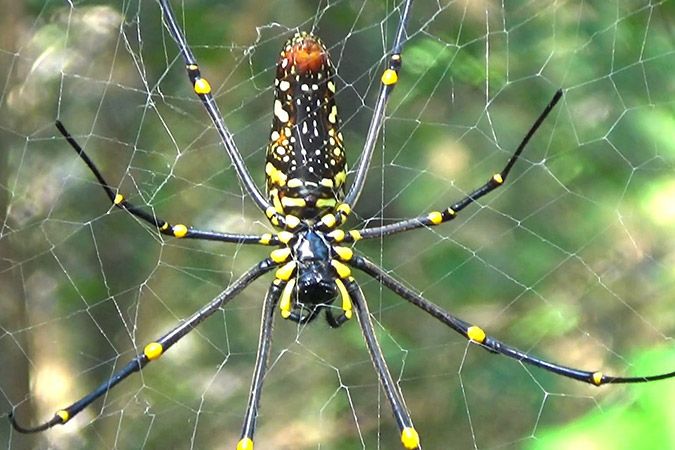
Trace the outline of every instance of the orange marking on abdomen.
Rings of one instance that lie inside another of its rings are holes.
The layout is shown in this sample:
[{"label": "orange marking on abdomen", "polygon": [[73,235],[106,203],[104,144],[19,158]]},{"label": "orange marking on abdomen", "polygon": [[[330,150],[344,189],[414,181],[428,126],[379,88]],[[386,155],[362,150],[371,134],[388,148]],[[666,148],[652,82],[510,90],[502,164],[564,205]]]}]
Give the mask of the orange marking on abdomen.
[{"label": "orange marking on abdomen", "polygon": [[286,56],[289,60],[290,64],[295,66],[298,73],[302,74],[306,72],[318,72],[322,67],[326,60],[326,55],[321,45],[311,36],[305,36],[301,42],[295,44],[287,54]]}]

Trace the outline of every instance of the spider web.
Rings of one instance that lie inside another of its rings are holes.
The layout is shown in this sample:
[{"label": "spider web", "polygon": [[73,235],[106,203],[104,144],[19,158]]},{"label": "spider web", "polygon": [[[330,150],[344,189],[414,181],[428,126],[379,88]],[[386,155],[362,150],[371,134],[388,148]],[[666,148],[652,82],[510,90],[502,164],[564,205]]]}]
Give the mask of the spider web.
[{"label": "spider web", "polygon": [[[565,88],[564,99],[533,140],[503,187],[467,210],[452,224],[358,244],[359,250],[432,301],[529,353],[564,364],[624,376],[665,372],[675,369],[673,294],[675,290],[675,168],[674,1],[561,2],[417,1],[413,7],[400,82],[395,90],[365,189],[350,226],[374,226],[448,206],[497,172],[558,87]],[[53,127],[54,119],[62,120],[109,179],[128,198],[172,222],[235,232],[270,232],[270,225],[243,192],[215,134],[191,89],[155,2],[36,1],[7,3],[2,20],[0,111],[0,218],[0,419],[14,407],[23,422],[37,423],[90,391],[154,339],[207,302],[245,270],[266,256],[268,249],[166,239],[120,210],[112,209],[90,173]],[[356,274],[364,289],[390,369],[398,381],[426,449],[665,448],[674,446],[674,382],[594,388],[487,353],[361,274]],[[349,161],[353,167],[366,134],[384,57],[399,18],[396,1],[172,2],[253,176],[262,187],[264,152],[270,125],[274,66],[281,45],[294,29],[316,30],[329,46],[338,70],[340,106]],[[232,448],[238,439],[256,350],[261,303],[270,278],[264,276],[157,361],[130,378],[65,425],[32,437],[15,433],[5,419],[0,426],[0,440],[9,448]],[[355,321],[333,331],[322,320],[303,328],[277,318],[273,348],[256,435],[256,449],[400,449],[397,431]]]}]

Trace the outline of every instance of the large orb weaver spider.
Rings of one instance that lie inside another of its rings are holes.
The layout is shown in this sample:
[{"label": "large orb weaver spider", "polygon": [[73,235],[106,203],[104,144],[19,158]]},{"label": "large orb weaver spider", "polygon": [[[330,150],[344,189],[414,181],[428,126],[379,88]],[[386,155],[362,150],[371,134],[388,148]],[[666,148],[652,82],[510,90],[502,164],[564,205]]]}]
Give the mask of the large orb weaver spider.
[{"label": "large orb weaver spider", "polygon": [[[259,402],[271,344],[271,334],[275,308],[280,307],[282,317],[298,323],[311,322],[323,310],[330,327],[340,327],[356,314],[370,355],[393,412],[403,447],[409,449],[421,448],[420,440],[396,383],[392,379],[374,334],[367,303],[350,269],[358,269],[473,342],[491,351],[566,377],[595,385],[654,381],[675,376],[675,372],[639,377],[613,377],[598,371],[579,370],[536,358],[486,335],[482,329],[450,314],[403,285],[380,268],[345,244],[442,224],[453,219],[467,206],[502,185],[529,141],[561,98],[563,91],[558,91],[534,123],[501,171],[489,178],[487,182],[444,210],[383,226],[352,230],[341,230],[363,189],[366,175],[384,118],[386,104],[397,81],[402,59],[405,29],[412,2],[407,0],[401,5],[401,17],[381,84],[371,123],[352,184],[346,189],[346,164],[340,131],[340,120],[334,100],[334,71],[326,50],[320,40],[312,34],[298,33],[284,46],[275,83],[274,118],[266,162],[267,196],[263,195],[253,181],[212,97],[210,85],[201,75],[196,61],[179,27],[167,0],[159,0],[165,22],[185,62],[189,79],[218,131],[243,187],[279,232],[274,234],[248,235],[199,230],[180,224],[173,225],[129,203],[109,185],[97,167],[59,121],[56,126],[92,172],[113,204],[151,225],[167,236],[244,244],[255,244],[275,247],[270,256],[251,268],[214,299],[185,321],[155,341],[146,345],[144,351],[88,395],[60,410],[49,421],[33,427],[20,425],[14,415],[9,415],[14,428],[21,432],[38,432],[66,422],[127,377],[157,358],[256,279],[276,268],[275,277],[265,299],[258,351],[238,450],[252,449]],[[338,296],[341,300],[340,313],[336,316],[329,307]]]}]

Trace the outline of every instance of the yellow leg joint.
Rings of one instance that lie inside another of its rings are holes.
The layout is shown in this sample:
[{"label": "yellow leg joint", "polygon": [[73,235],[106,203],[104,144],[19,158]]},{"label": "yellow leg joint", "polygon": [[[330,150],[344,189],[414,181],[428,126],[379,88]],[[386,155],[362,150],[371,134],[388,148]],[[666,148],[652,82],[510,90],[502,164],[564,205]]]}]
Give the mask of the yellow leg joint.
[{"label": "yellow leg joint", "polygon": [[294,237],[293,233],[287,231],[283,231],[277,234],[277,236],[282,243],[286,244]]},{"label": "yellow leg joint", "polygon": [[432,224],[440,224],[442,221],[442,216],[441,212],[437,211],[432,211],[434,212],[429,213],[427,217]]},{"label": "yellow leg joint", "polygon": [[67,422],[70,418],[70,414],[65,410],[59,410],[54,414],[57,416],[61,419],[61,423],[63,424]]},{"label": "yellow leg joint", "polygon": [[292,229],[296,228],[300,223],[300,219],[296,216],[292,215],[286,215],[285,218],[285,222],[288,227]]},{"label": "yellow leg joint", "polygon": [[251,438],[245,437],[240,440],[237,445],[236,450],[253,450],[253,442]]},{"label": "yellow leg joint", "polygon": [[351,298],[344,284],[341,279],[336,279],[335,282],[342,299],[342,307],[344,314],[347,319],[351,319],[353,314],[353,309],[352,305]]},{"label": "yellow leg joint", "polygon": [[350,231],[349,232],[349,236],[350,235],[354,242],[358,241],[362,239],[361,233],[357,230],[352,230]]},{"label": "yellow leg joint", "polygon": [[330,228],[334,227],[337,221],[335,216],[334,215],[329,213],[325,215],[320,219],[323,224],[327,227]]},{"label": "yellow leg joint", "polygon": [[344,261],[348,261],[352,259],[354,253],[352,249],[348,247],[336,246],[337,247],[333,247],[333,249],[340,258],[340,259]]},{"label": "yellow leg joint", "polygon": [[331,264],[335,269],[339,277],[343,279],[348,278],[351,274],[351,269],[346,265],[334,259],[332,261],[331,259]]},{"label": "yellow leg joint", "polygon": [[181,238],[185,237],[188,231],[187,227],[185,225],[181,224],[177,224],[172,227],[172,232],[175,238]]},{"label": "yellow leg joint", "polygon": [[592,374],[592,381],[596,386],[600,386],[602,384],[603,380],[603,374],[601,371],[597,371]]},{"label": "yellow leg joint", "polygon": [[338,229],[328,233],[328,237],[333,239],[336,242],[341,242],[344,240],[345,236],[345,232],[342,230]]},{"label": "yellow leg joint", "polygon": [[156,342],[153,342],[146,345],[144,349],[144,353],[147,358],[152,361],[160,357],[163,352],[163,348],[161,344]]},{"label": "yellow leg joint", "polygon": [[209,83],[206,79],[202,78],[198,78],[200,79],[195,80],[194,89],[195,93],[200,94],[209,94],[211,91],[211,87]]},{"label": "yellow leg joint", "polygon": [[260,244],[267,245],[269,244],[272,238],[272,236],[270,233],[266,233],[262,235],[259,241]]},{"label": "yellow leg joint", "polygon": [[125,199],[123,195],[118,193],[115,197],[113,203],[116,205],[120,205]]},{"label": "yellow leg joint", "polygon": [[286,248],[282,248],[274,250],[270,253],[270,257],[274,262],[279,263],[285,262],[289,257],[291,254],[291,249],[287,247]]},{"label": "yellow leg joint", "polygon": [[384,85],[391,85],[395,84],[398,80],[398,76],[395,70],[391,69],[388,69],[384,71],[382,75],[381,80]]},{"label": "yellow leg joint", "polygon": [[291,315],[292,297],[296,281],[295,277],[288,282],[283,291],[281,295],[280,300],[279,306],[281,310],[281,316],[285,319]]},{"label": "yellow leg joint", "polygon": [[502,184],[504,182],[503,178],[501,174],[497,173],[498,174],[493,175],[492,179],[498,184]]},{"label": "yellow leg joint", "polygon": [[350,215],[351,213],[351,207],[349,204],[345,203],[342,203],[336,208],[337,212],[338,212],[346,216]]},{"label": "yellow leg joint", "polygon": [[409,450],[413,450],[418,448],[420,443],[418,434],[416,430],[412,427],[405,427],[401,433],[401,441],[404,447]]},{"label": "yellow leg joint", "polygon": [[485,341],[486,337],[486,333],[480,327],[476,326],[472,326],[467,329],[467,336],[469,339],[478,343],[482,343]]},{"label": "yellow leg joint", "polygon": [[296,266],[296,261],[292,261],[287,263],[283,266],[278,269],[275,274],[276,278],[277,278],[283,281],[288,281],[294,273]]}]

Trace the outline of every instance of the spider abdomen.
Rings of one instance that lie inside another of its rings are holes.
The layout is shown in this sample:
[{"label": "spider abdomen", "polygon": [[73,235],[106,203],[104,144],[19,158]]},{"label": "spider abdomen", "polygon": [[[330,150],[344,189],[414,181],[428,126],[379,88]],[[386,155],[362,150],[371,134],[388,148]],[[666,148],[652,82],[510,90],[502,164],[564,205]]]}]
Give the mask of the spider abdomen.
[{"label": "spider abdomen", "polygon": [[344,196],[344,184],[346,177],[346,162],[340,129],[340,122],[334,97],[336,89],[334,79],[335,71],[326,48],[319,38],[309,33],[297,33],[285,45],[277,65],[274,94],[273,124],[267,151],[266,170],[268,195],[276,211],[285,215],[289,214],[305,220],[312,220],[334,210]]}]

